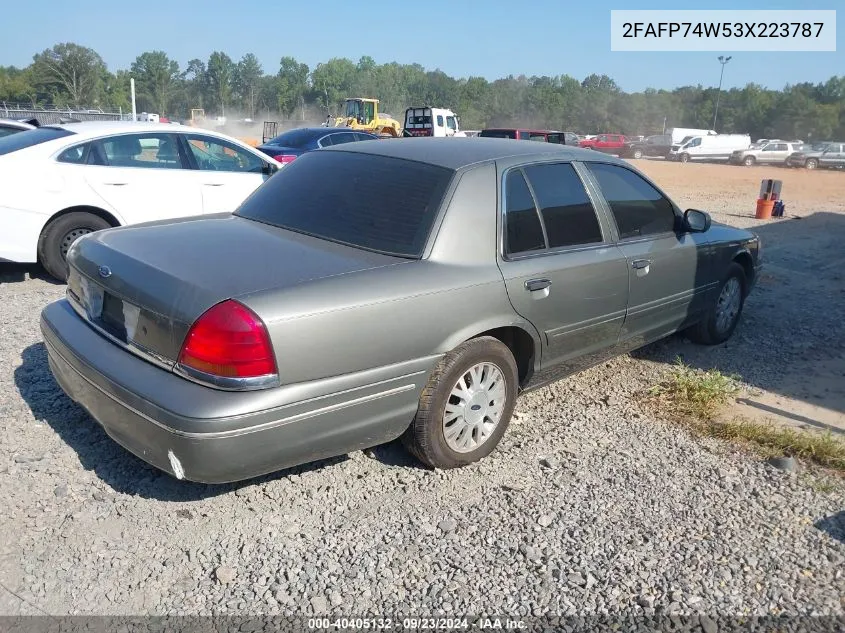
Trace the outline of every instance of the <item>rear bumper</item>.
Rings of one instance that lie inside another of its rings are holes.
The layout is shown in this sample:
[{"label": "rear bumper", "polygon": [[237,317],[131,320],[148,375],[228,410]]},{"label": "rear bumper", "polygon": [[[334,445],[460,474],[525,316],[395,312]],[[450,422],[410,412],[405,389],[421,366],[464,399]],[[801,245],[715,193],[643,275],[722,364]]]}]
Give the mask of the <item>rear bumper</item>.
[{"label": "rear bumper", "polygon": [[223,392],[194,384],[135,356],[105,339],[80,319],[65,300],[48,305],[42,313],[41,328],[52,372],[64,392],[88,411],[112,439],[143,460],[180,479],[209,483],[221,483],[241,480],[389,441],[401,435],[414,416],[420,393],[437,358],[429,358],[348,376],[254,392]]}]

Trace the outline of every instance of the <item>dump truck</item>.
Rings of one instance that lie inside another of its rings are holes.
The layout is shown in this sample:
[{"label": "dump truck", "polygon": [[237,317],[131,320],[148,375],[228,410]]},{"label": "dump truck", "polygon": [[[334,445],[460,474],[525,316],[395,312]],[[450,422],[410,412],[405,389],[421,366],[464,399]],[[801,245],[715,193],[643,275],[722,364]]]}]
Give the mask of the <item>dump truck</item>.
[{"label": "dump truck", "polygon": [[402,136],[402,124],[390,115],[379,112],[379,100],[372,98],[346,98],[344,105],[344,114],[334,119],[329,115],[326,122],[327,127],[347,127],[376,134],[382,137],[396,138]]}]

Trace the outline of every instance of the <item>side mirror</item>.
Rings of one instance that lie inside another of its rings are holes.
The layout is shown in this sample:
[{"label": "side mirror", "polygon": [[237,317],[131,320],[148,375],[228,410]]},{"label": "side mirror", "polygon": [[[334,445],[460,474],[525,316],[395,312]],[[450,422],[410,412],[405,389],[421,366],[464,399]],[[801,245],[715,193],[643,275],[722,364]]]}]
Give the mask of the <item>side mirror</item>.
[{"label": "side mirror", "polygon": [[712,220],[708,213],[694,209],[687,209],[684,214],[684,223],[685,227],[688,232],[706,232],[710,228]]},{"label": "side mirror", "polygon": [[262,171],[263,175],[271,176],[279,170],[278,166],[268,162],[265,162]]}]

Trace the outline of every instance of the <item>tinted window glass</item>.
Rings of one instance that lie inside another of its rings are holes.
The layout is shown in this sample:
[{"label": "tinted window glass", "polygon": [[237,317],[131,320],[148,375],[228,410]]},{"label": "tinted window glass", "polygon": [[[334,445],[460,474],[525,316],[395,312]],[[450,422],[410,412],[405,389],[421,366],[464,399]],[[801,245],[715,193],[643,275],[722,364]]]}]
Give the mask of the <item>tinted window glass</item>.
[{"label": "tinted window glass", "polygon": [[333,136],[335,136],[330,134],[321,138],[319,141],[320,147],[328,147],[332,145],[333,143]]},{"label": "tinted window glass", "polygon": [[331,145],[337,145],[357,141],[353,133],[339,133],[337,134],[332,134],[330,138],[331,138]]},{"label": "tinted window glass", "polygon": [[241,172],[250,173],[262,173],[265,163],[258,157],[224,140],[200,135],[187,134],[188,146],[200,170],[209,171]]},{"label": "tinted window glass", "polygon": [[447,116],[446,119],[446,124],[449,129],[456,130],[457,128],[456,120],[454,116]]},{"label": "tinted window glass", "polygon": [[672,204],[644,179],[628,169],[615,165],[596,163],[586,163],[597,179],[603,195],[609,204],[619,230],[621,239],[669,232],[675,228],[675,216]]},{"label": "tinted window glass", "polygon": [[355,136],[358,141],[372,140],[377,138],[376,136],[364,133],[358,132],[354,134],[356,135]]},{"label": "tinted window glass", "polygon": [[123,135],[102,139],[101,143],[108,166],[129,167],[179,169],[183,168],[178,146],[178,138],[172,134],[150,134],[141,134]]},{"label": "tinted window glass", "polygon": [[557,133],[549,133],[547,136],[547,141],[550,143],[554,143],[559,144],[562,142],[561,135]]},{"label": "tinted window glass", "polygon": [[439,127],[443,127],[444,125],[444,119],[442,115],[437,115],[437,126]]},{"label": "tinted window glass", "polygon": [[530,133],[529,138],[529,140],[535,141],[546,142],[547,138],[545,134],[543,133]]},{"label": "tinted window glass", "polygon": [[446,169],[426,164],[381,156],[348,152],[316,152],[305,154],[276,174],[247,199],[236,213],[241,216],[321,238],[379,252],[417,258],[421,255],[438,209],[453,172]]},{"label": "tinted window glass", "polygon": [[506,199],[505,216],[505,254],[514,254],[546,248],[542,228],[532,196],[521,171],[513,170],[507,174],[505,186]]},{"label": "tinted window glass", "polygon": [[305,129],[292,129],[268,141],[268,144],[277,145],[285,147],[300,148],[309,143],[314,137],[314,133]]},{"label": "tinted window glass", "polygon": [[581,181],[571,164],[534,165],[524,169],[537,200],[545,226],[550,248],[554,248],[582,244],[598,243],[602,241],[602,235],[598,219]]},{"label": "tinted window glass", "polygon": [[25,131],[0,138],[0,155],[34,146],[42,143],[75,134],[62,128],[46,127],[41,127],[34,129]]},{"label": "tinted window glass", "polygon": [[24,130],[14,127],[8,127],[0,125],[0,137],[2,137],[17,133],[24,131]]},{"label": "tinted window glass", "polygon": [[90,144],[86,143],[69,148],[65,150],[57,157],[57,161],[60,162],[78,164],[85,164],[87,160]]},{"label": "tinted window glass", "polygon": [[515,130],[482,130],[479,134],[480,137],[505,138],[514,139],[518,138]]}]

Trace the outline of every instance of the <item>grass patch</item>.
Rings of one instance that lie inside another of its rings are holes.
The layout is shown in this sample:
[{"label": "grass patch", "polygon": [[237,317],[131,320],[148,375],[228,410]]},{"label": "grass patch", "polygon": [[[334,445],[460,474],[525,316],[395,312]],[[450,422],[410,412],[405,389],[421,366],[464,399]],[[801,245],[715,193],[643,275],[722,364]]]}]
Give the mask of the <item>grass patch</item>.
[{"label": "grass patch", "polygon": [[727,376],[716,370],[698,371],[684,364],[679,359],[666,382],[652,388],[649,393],[653,402],[665,413],[688,426],[697,433],[721,439],[752,444],[761,452],[768,455],[788,455],[798,457],[841,472],[845,472],[845,441],[829,432],[821,433],[738,418],[731,421],[717,421],[717,415],[730,398],[742,389],[737,376]]},{"label": "grass patch", "polygon": [[712,420],[721,406],[727,403],[730,397],[740,391],[739,379],[735,376],[727,376],[714,369],[703,371],[696,370],[684,364],[679,357],[676,362],[669,378],[666,382],[651,389],[649,394],[656,399],[671,406],[674,414],[701,420]]}]

